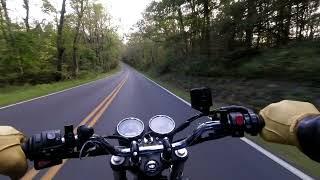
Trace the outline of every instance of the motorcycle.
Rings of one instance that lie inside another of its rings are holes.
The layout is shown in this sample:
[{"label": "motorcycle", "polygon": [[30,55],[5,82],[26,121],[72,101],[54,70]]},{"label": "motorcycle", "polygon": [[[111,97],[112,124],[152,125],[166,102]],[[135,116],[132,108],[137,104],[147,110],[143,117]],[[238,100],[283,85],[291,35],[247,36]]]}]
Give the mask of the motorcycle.
[{"label": "motorcycle", "polygon": [[[64,133],[59,130],[54,130],[44,131],[29,138],[22,146],[27,158],[34,162],[34,168],[38,170],[56,165],[61,164],[63,159],[90,157],[91,156],[111,155],[110,163],[115,180],[126,180],[128,171],[132,173],[135,179],[139,180],[144,179],[163,179],[178,180],[183,179],[183,175],[184,165],[189,156],[187,148],[207,141],[222,138],[227,136],[238,137],[243,137],[245,132],[253,136],[258,134],[264,126],[263,120],[251,110],[245,107],[239,106],[228,106],[210,110],[212,103],[211,91],[207,88],[197,88],[190,91],[192,108],[197,109],[200,113],[190,118],[176,128],[174,120],[168,116],[164,115],[156,115],[149,120],[148,128],[145,128],[143,122],[137,118],[131,117],[121,120],[116,127],[116,131],[113,135],[107,136],[100,136],[94,133],[94,129],[83,125],[77,128],[75,134],[72,125],[64,127]],[[174,141],[174,136],[188,127],[191,123],[204,116],[208,116],[211,120],[200,124],[189,136],[179,140]],[[119,145],[114,146],[110,143],[110,139],[116,139]],[[164,175],[164,170],[169,170],[169,175]]]}]

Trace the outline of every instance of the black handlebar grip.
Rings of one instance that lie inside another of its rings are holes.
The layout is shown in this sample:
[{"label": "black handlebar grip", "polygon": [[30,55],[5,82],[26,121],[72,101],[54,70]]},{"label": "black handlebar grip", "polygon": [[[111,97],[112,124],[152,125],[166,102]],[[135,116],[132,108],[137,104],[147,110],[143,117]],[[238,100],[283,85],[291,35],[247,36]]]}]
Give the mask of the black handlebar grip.
[{"label": "black handlebar grip", "polygon": [[263,116],[258,115],[259,125],[259,134],[265,126],[265,122],[263,118],[261,117]]},{"label": "black handlebar grip", "polygon": [[60,149],[63,144],[62,139],[61,131],[59,130],[51,130],[49,131],[44,131],[40,133],[36,134],[32,136],[25,142],[21,145],[22,148],[27,158],[31,160],[40,159],[50,159],[57,156],[57,153]]},{"label": "black handlebar grip", "polygon": [[26,142],[21,143],[21,148],[23,151],[27,159],[28,159],[29,156],[28,151],[28,147],[29,139],[25,141]]},{"label": "black handlebar grip", "polygon": [[265,123],[262,117],[261,117],[252,111],[249,111],[250,121],[251,128],[246,130],[248,133],[254,136],[255,136],[259,133],[261,132],[265,125]]}]

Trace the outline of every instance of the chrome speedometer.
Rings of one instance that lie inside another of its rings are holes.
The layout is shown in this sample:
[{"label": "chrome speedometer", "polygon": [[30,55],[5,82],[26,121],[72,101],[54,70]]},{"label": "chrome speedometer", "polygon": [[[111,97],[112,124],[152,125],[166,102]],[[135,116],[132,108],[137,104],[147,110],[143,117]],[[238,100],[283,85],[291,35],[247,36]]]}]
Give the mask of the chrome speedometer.
[{"label": "chrome speedometer", "polygon": [[140,119],[132,117],[128,118],[126,118],[120,121],[117,126],[117,130],[118,134],[124,137],[128,138],[132,138],[140,136],[143,133],[144,129],[144,124]]},{"label": "chrome speedometer", "polygon": [[157,115],[153,117],[149,120],[149,128],[154,132],[158,134],[163,135],[168,134],[174,130],[175,126],[175,124],[174,120],[170,117],[165,115]]}]

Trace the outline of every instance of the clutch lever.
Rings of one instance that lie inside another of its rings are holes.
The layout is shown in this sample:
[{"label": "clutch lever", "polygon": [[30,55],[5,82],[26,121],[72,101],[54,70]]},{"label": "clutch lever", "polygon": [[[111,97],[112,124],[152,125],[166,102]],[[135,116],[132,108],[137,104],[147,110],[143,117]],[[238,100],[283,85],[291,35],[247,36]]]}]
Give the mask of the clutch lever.
[{"label": "clutch lever", "polygon": [[175,129],[169,134],[169,137],[172,137],[179,132],[183,131],[185,129],[190,126],[191,123],[196,120],[204,116],[207,116],[203,113],[201,113],[199,114],[194,116],[190,118],[183,123]]},{"label": "clutch lever", "polygon": [[230,134],[227,129],[224,125],[217,121],[209,121],[199,125],[192,135],[187,138],[186,139],[187,144],[190,146],[192,146],[206,141],[211,140],[217,139],[230,135]]}]

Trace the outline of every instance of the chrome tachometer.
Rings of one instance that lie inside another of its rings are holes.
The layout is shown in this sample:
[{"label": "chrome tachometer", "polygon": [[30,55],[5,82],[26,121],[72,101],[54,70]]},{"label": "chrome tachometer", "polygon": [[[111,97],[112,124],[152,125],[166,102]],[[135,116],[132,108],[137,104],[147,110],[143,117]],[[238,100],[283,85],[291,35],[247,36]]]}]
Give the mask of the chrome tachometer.
[{"label": "chrome tachometer", "polygon": [[128,117],[130,118],[126,118],[120,121],[117,126],[117,130],[118,134],[124,137],[129,138],[134,138],[139,136],[143,133],[144,129],[144,124],[140,119],[132,117]]},{"label": "chrome tachometer", "polygon": [[149,127],[153,132],[157,134],[162,135],[168,134],[173,131],[175,127],[175,123],[173,119],[171,117],[164,115],[157,115],[153,117],[149,120]]}]

